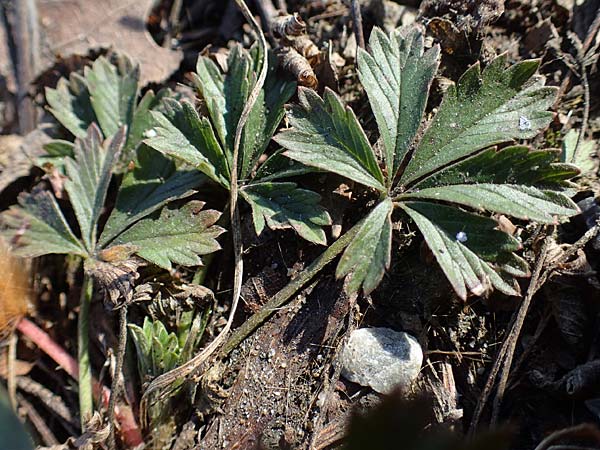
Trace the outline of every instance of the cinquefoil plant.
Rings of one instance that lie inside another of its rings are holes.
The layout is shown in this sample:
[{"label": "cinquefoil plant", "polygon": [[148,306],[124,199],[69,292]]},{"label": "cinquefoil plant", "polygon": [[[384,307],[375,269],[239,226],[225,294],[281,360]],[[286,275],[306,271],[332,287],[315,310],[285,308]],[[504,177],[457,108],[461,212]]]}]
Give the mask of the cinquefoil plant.
[{"label": "cinquefoil plant", "polygon": [[285,155],[303,164],[339,174],[378,192],[379,202],[360,223],[356,236],[345,250],[337,267],[337,277],[348,276],[347,291],[370,293],[379,283],[391,261],[392,213],[398,210],[415,223],[457,294],[464,299],[469,291],[479,296],[492,287],[512,296],[520,293],[514,277],[528,275],[527,263],[513,252],[521,247],[518,240],[498,229],[496,220],[480,213],[486,211],[544,223],[553,223],[577,213],[577,206],[560,191],[566,180],[578,173],[574,166],[553,163],[556,153],[552,151],[532,151],[522,146],[511,146],[498,150],[492,146],[518,139],[532,138],[549,123],[553,113],[547,111],[554,101],[556,89],[544,86],[544,78],[535,74],[540,62],[529,59],[505,69],[506,56],[499,56],[481,72],[479,64],[472,66],[455,85],[450,86],[435,116],[419,139],[419,133],[431,83],[438,67],[439,51],[437,45],[425,52],[422,33],[415,27],[397,29],[390,36],[375,27],[370,38],[370,52],[358,50],[358,73],[369,99],[378,126],[383,157],[379,159],[355,115],[332,91],[326,91],[322,99],[312,90],[299,88],[299,105],[289,108],[288,117],[292,128],[277,135],[274,140],[286,149]]},{"label": "cinquefoil plant", "polygon": [[[234,138],[243,108],[257,80],[260,60],[256,46],[249,52],[237,44],[230,52],[227,62],[227,71],[224,75],[217,65],[208,57],[199,57],[194,77],[197,88],[206,108],[207,116],[201,117],[189,102],[165,99],[166,112],[153,111],[155,125],[144,142],[149,146],[165,154],[178,158],[195,167],[227,190],[231,190],[231,169],[233,165]],[[302,238],[315,243],[326,244],[326,238],[322,226],[331,224],[329,215],[319,204],[320,196],[312,191],[299,188],[295,183],[277,181],[287,176],[305,173],[308,169],[300,164],[290,165],[290,161],[277,152],[258,168],[258,164],[284,114],[284,105],[294,92],[295,84],[276,76],[274,60],[270,58],[267,78],[243,131],[239,152],[238,175],[240,195],[251,206],[256,233],[260,234],[266,225],[273,229],[293,228]]]},{"label": "cinquefoil plant", "polygon": [[200,256],[217,251],[220,247],[216,239],[224,230],[214,225],[221,214],[213,210],[202,211],[203,202],[192,201],[179,208],[165,206],[172,200],[185,198],[193,193],[192,187],[199,185],[206,178],[195,170],[177,170],[173,162],[146,146],[139,146],[133,169],[123,178],[114,208],[111,212],[104,227],[100,229],[99,224],[114,166],[123,147],[126,135],[125,128],[121,127],[109,142],[103,143],[100,130],[92,123],[85,137],[75,139],[73,157],[66,157],[63,162],[66,172],[65,188],[78,223],[78,234],[68,223],[55,198],[49,191],[39,190],[19,197],[19,205],[12,207],[1,216],[3,227],[2,234],[15,245],[16,255],[35,257],[52,253],[77,255],[83,259],[85,270],[79,319],[78,346],[80,369],[80,405],[82,422],[90,418],[92,410],[91,377],[88,353],[88,312],[92,291],[92,278],[107,291],[111,300],[116,303],[124,297],[130,297],[138,263],[130,257],[135,254],[147,261],[165,269],[171,269],[173,263],[190,266],[201,265]]}]

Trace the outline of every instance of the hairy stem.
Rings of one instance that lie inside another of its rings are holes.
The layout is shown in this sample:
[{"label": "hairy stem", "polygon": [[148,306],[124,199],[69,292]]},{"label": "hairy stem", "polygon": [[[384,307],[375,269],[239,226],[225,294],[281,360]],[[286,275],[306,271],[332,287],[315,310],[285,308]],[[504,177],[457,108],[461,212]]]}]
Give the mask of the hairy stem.
[{"label": "hairy stem", "polygon": [[230,337],[221,350],[221,356],[225,357],[285,303],[346,248],[355,236],[363,221],[360,221],[331,245],[304,270],[293,280],[281,290],[257,312],[244,322]]},{"label": "hairy stem", "polygon": [[82,431],[84,431],[85,424],[92,418],[93,410],[92,377],[90,360],[89,355],[89,311],[92,298],[93,288],[93,283],[90,277],[85,273],[80,300],[80,307],[77,332],[79,373],[79,398],[80,416]]}]

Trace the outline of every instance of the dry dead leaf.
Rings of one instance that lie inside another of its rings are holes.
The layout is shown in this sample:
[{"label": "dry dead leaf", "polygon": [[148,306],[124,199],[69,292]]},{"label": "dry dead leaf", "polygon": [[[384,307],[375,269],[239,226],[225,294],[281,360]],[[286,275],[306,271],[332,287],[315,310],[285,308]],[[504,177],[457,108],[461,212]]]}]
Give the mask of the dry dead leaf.
[{"label": "dry dead leaf", "polygon": [[126,54],[141,65],[141,83],[160,82],[164,80],[179,67],[182,57],[181,52],[158,46],[146,30],[146,17],[153,3],[152,0],[47,0],[38,2],[39,16],[47,47],[44,51],[48,64],[52,63],[56,55],[87,54],[90,49],[111,47]]}]

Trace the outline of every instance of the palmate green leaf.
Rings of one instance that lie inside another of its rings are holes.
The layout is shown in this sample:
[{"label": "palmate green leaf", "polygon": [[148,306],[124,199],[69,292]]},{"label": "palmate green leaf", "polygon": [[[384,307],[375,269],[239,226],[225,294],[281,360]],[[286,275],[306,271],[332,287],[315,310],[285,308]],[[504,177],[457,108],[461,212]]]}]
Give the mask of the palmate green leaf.
[{"label": "palmate green leaf", "polygon": [[87,252],[70,228],[55,199],[49,192],[43,190],[19,196],[19,206],[13,206],[0,217],[4,229],[1,234],[10,242],[15,242],[15,253],[20,256],[31,257],[36,257],[48,254],[71,254],[86,256]]},{"label": "palmate green leaf", "polygon": [[68,82],[63,78],[59,80],[56,89],[46,88],[46,97],[50,111],[60,123],[76,137],[85,138],[89,125],[95,122],[99,124],[105,137],[112,137],[122,125],[130,125],[133,121],[136,102],[138,95],[139,68],[131,63],[128,58],[122,56],[117,59],[115,66],[102,56],[95,60],[92,66],[84,68],[84,76],[75,73],[71,74]]},{"label": "palmate green leaf", "polygon": [[179,159],[196,168],[227,189],[229,189],[229,167],[223,151],[216,138],[208,118],[200,118],[192,105],[185,101],[180,102],[170,99],[165,99],[164,105],[165,113],[155,111],[151,112],[155,122],[150,134],[144,141],[146,145],[162,153]]},{"label": "palmate green leaf", "polygon": [[[231,51],[228,57],[228,71],[223,75],[215,63],[208,57],[198,57],[197,72],[194,76],[196,85],[206,105],[212,123],[230,166],[232,161],[233,149],[233,142],[240,116],[249,94],[256,81],[256,62],[262,58],[253,59],[251,53],[237,45]],[[283,106],[295,92],[295,83],[276,74],[277,62],[274,56],[269,56],[269,68],[264,86],[248,118],[241,140],[239,170],[241,179],[247,179],[258,158],[264,152],[284,114]]]},{"label": "palmate green leaf", "polygon": [[547,224],[559,224],[558,217],[569,217],[579,212],[577,205],[568,198],[560,193],[551,191],[543,191],[532,186],[518,185],[481,183],[479,184],[460,184],[427,188],[407,194],[401,198],[412,199],[425,199],[455,203],[473,208],[478,210],[504,214],[521,219],[535,221]]},{"label": "palmate green leaf", "polygon": [[384,177],[377,163],[374,153],[364,132],[352,110],[344,107],[341,101],[332,90],[326,89],[323,100],[314,91],[304,88],[299,88],[299,106],[292,106],[288,113],[288,117],[293,128],[280,133],[273,139],[286,149],[285,155],[306,165],[340,174],[361,184],[386,192]]},{"label": "palmate green leaf", "polygon": [[391,259],[391,245],[392,231],[391,214],[393,210],[393,205],[390,199],[386,198],[375,207],[364,220],[355,238],[344,252],[336,269],[336,274],[338,278],[349,276],[346,286],[347,293],[357,293],[361,286],[366,295],[372,292],[379,284],[385,272],[389,267]]},{"label": "palmate green leaf", "polygon": [[220,250],[220,246],[216,239],[224,231],[221,227],[214,225],[220,216],[220,212],[213,210],[202,210],[204,202],[192,201],[180,208],[165,207],[160,214],[155,214],[139,221],[115,238],[112,242],[112,246],[128,244],[138,249],[136,253],[145,260],[170,271],[173,263],[188,266],[196,266],[201,264],[200,256]]},{"label": "palmate green leaf", "polygon": [[140,219],[156,211],[164,206],[169,202],[187,197],[195,192],[194,188],[198,187],[207,179],[202,173],[194,169],[181,169],[177,170],[173,161],[147,146],[141,145],[138,149],[134,169],[127,173],[124,177],[119,190],[115,206],[107,222],[99,239],[100,246],[105,246],[118,235]]},{"label": "palmate green leaf", "polygon": [[359,47],[357,57],[359,77],[367,93],[383,141],[385,161],[388,169],[387,178],[390,185],[419,128],[428,96],[430,86],[439,64],[439,46],[435,46],[425,52],[422,32],[417,27],[404,27],[397,29],[388,36],[385,32],[378,28],[373,29],[369,42],[369,53]]},{"label": "palmate green leaf", "polygon": [[451,184],[473,183],[518,184],[548,188],[559,189],[564,186],[568,186],[567,180],[578,175],[579,171],[574,165],[556,162],[559,151],[549,150],[532,151],[528,146],[510,146],[498,151],[494,147],[488,150],[443,169],[432,176],[415,185],[420,189]]},{"label": "palmate green leaf", "polygon": [[134,113],[136,101],[138,94],[139,66],[132,67],[131,62],[123,57],[119,61],[119,70],[102,56],[94,61],[92,67],[85,67],[84,76],[90,96],[90,101],[94,111],[96,119],[106,137],[116,134],[120,127],[131,123]]},{"label": "palmate green leaf", "polygon": [[197,64],[197,74],[193,76],[201,96],[204,100],[217,135],[227,157],[230,167],[232,162],[234,136],[240,116],[251,89],[250,73],[252,66],[250,54],[239,45],[235,45],[231,50],[227,59],[228,69],[227,74],[223,75],[215,63],[207,57],[199,57]]},{"label": "palmate green leaf", "polygon": [[125,139],[125,129],[121,128],[115,135],[107,147],[103,146],[100,131],[95,125],[91,125],[85,139],[76,139],[74,149],[74,159],[69,158],[65,159],[65,168],[68,179],[65,183],[65,187],[77,218],[84,244],[89,252],[93,252],[96,244],[97,223],[103,208],[114,165],[117,160]]},{"label": "palmate green leaf", "polygon": [[298,188],[295,183],[277,183],[265,182],[242,187],[240,191],[241,195],[252,206],[253,219],[257,236],[263,231],[266,222],[270,229],[293,229],[303,238],[314,243],[325,245],[326,241],[325,233],[321,227],[331,224],[331,220],[327,212],[319,206],[320,196],[314,192]]},{"label": "palmate green leaf", "polygon": [[[465,299],[469,291],[480,296],[493,287],[509,295],[519,295],[518,286],[512,277],[523,271],[523,265],[513,252],[520,248],[520,243],[513,237],[497,229],[497,224],[494,220],[444,205],[425,202],[411,201],[400,204],[402,209],[413,219],[449,281],[460,298]],[[496,270],[503,270],[507,273],[501,274]]]},{"label": "palmate green leaf", "polygon": [[498,56],[481,74],[479,64],[475,64],[461,77],[456,86],[451,86],[446,93],[438,112],[425,133],[400,179],[400,183],[405,186],[435,172],[447,165],[492,145],[517,139],[532,138],[551,121],[552,113],[546,110],[554,103],[556,89],[552,87],[545,87],[543,77],[534,76],[540,61],[533,60],[523,61],[505,69],[506,55]]},{"label": "palmate green leaf", "polygon": [[68,81],[64,78],[59,79],[56,89],[46,88],[45,92],[50,111],[59,122],[70,132],[76,137],[81,138],[85,138],[89,125],[96,119],[90,101],[90,95],[84,78],[76,73],[72,73]]},{"label": "palmate green leaf", "polygon": [[[263,88],[250,114],[242,136],[242,160],[240,168],[240,179],[247,179],[259,158],[265,151],[275,132],[285,114],[284,105],[296,91],[296,83],[276,73],[278,65],[275,55],[269,54],[269,67]],[[262,61],[261,57],[254,60]],[[255,83],[253,75],[252,86]],[[255,70],[253,74],[259,72]]]}]

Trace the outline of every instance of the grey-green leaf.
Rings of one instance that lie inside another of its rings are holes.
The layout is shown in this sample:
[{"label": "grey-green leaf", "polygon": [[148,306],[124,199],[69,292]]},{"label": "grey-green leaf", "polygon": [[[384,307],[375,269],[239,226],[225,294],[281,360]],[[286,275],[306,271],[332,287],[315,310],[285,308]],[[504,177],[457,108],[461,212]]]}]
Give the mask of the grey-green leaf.
[{"label": "grey-green leaf", "polygon": [[[230,165],[233,152],[233,141],[242,110],[247,100],[250,91],[256,80],[256,65],[251,53],[237,45],[232,48],[227,61],[227,73],[223,74],[214,62],[208,57],[200,56],[197,65],[197,74],[194,75],[195,83],[204,101],[214,128]],[[284,114],[283,106],[295,91],[295,83],[287,80],[276,73],[277,62],[273,55],[269,57],[269,69],[265,83],[255,104],[249,115],[241,140],[239,168],[240,179],[247,179],[258,158],[264,152]]]},{"label": "grey-green leaf", "polygon": [[76,139],[74,149],[74,159],[69,158],[65,159],[65,168],[68,179],[65,183],[65,187],[77,218],[84,243],[89,252],[93,252],[95,246],[98,220],[103,208],[114,165],[117,160],[125,140],[125,129],[121,128],[115,135],[108,146],[103,145],[100,131],[95,125],[91,125],[85,139]]},{"label": "grey-green leaf", "polygon": [[120,187],[115,206],[109,218],[99,239],[99,244],[104,247],[119,234],[140,219],[158,210],[171,201],[184,198],[194,193],[195,189],[208,179],[201,173],[194,169],[181,169],[177,170],[174,163],[159,152],[143,145],[138,148],[135,168],[125,175]]},{"label": "grey-green leaf", "polygon": [[479,64],[475,64],[461,77],[456,86],[451,86],[447,91],[438,112],[422,138],[400,180],[401,184],[405,186],[428,175],[453,162],[471,155],[480,150],[495,144],[518,139],[532,138],[551,121],[552,115],[548,110],[553,103],[556,95],[556,89],[552,87],[544,87],[544,78],[534,75],[539,65],[539,61],[531,60],[520,62],[506,69],[506,55],[498,56],[481,74]]},{"label": "grey-green leaf", "polygon": [[343,106],[342,102],[333,91],[326,89],[323,100],[312,90],[300,87],[298,93],[300,105],[292,107],[287,114],[293,128],[280,133],[274,138],[276,142],[286,149],[285,155],[306,165],[340,174],[361,184],[372,187],[382,192],[386,192],[384,177],[366,136],[356,117],[351,109]]},{"label": "grey-green leaf", "polygon": [[595,141],[591,140],[586,141],[582,137],[579,143],[579,130],[571,129],[566,134],[563,139],[561,156],[561,160],[566,163],[575,165],[585,174],[590,173],[596,168],[596,164],[593,158],[595,155],[594,147],[596,146]]},{"label": "grey-green leaf", "polygon": [[387,180],[390,185],[419,128],[428,96],[430,86],[439,64],[439,46],[436,45],[424,53],[423,35],[416,26],[397,28],[389,36],[377,27],[373,29],[369,42],[370,52],[358,48],[358,74],[368,96],[383,141],[385,161],[388,169]]},{"label": "grey-green leaf", "polygon": [[196,266],[201,264],[200,256],[220,250],[220,246],[216,239],[224,231],[221,227],[214,225],[220,216],[220,212],[213,210],[202,210],[204,202],[192,201],[182,207],[178,208],[165,207],[160,214],[147,217],[139,221],[120,235],[111,244],[118,245],[129,244],[138,248],[137,254],[144,259],[165,269],[170,270],[173,263],[188,266]]},{"label": "grey-green leaf", "polygon": [[1,219],[4,229],[2,233],[9,241],[15,243],[15,253],[20,256],[36,257],[48,254],[72,254],[86,256],[87,252],[73,233],[53,196],[47,191],[42,190],[19,196],[19,206],[13,206],[7,211],[2,214]]},{"label": "grey-green leaf", "polygon": [[364,220],[357,233],[355,238],[345,250],[336,269],[336,276],[339,278],[350,275],[345,288],[349,294],[357,293],[362,285],[364,293],[368,294],[374,290],[380,282],[385,272],[389,268],[391,259],[391,245],[392,231],[391,214],[393,210],[393,205],[391,199],[387,198],[375,207]]},{"label": "grey-green leaf", "polygon": [[[465,300],[469,291],[476,295],[482,295],[493,287],[509,295],[519,295],[518,286],[508,270],[501,273],[508,261],[514,261],[508,267],[515,267],[514,258],[510,259],[510,253],[520,248],[520,243],[513,237],[498,230],[496,222],[491,219],[462,211],[453,207],[425,202],[411,201],[400,205],[415,222],[446,276],[459,297]],[[497,262],[497,267],[491,264]]]},{"label": "grey-green leaf", "polygon": [[556,162],[558,151],[550,150],[539,150],[533,151],[527,146],[510,146],[498,151],[492,148],[441,170],[433,176],[429,177],[416,185],[420,189],[451,184],[474,183],[513,184],[520,184],[545,188],[559,189],[567,184],[567,180],[580,174],[576,166]]},{"label": "grey-green leaf", "polygon": [[146,135],[145,144],[164,154],[180,159],[196,168],[227,189],[229,189],[229,167],[223,151],[216,138],[208,118],[200,118],[192,105],[185,101],[180,102],[167,98],[164,103],[165,113],[153,111],[152,115],[155,121],[155,126]]},{"label": "grey-green leaf", "polygon": [[86,137],[87,129],[91,123],[96,119],[90,102],[89,93],[84,79],[76,73],[72,73],[68,82],[65,78],[59,79],[56,89],[46,88],[46,99],[49,106],[49,110],[62,125],[76,137],[82,138]]},{"label": "grey-green leaf", "polygon": [[276,57],[270,53],[269,58],[269,67],[263,88],[251,112],[243,132],[241,145],[242,155],[240,170],[240,179],[248,179],[258,159],[265,151],[282,119],[285,114],[284,105],[296,91],[296,83],[288,80],[280,74],[276,73],[278,65]]},{"label": "grey-green leaf", "polygon": [[252,65],[251,56],[239,45],[235,45],[231,50],[227,59],[228,69],[226,76],[222,76],[216,64],[206,57],[199,57],[197,65],[197,75],[195,81],[201,95],[204,99],[211,119],[230,166],[232,165],[233,143],[236,129],[251,88],[250,72]]},{"label": "grey-green leaf", "polygon": [[479,183],[481,184],[461,184],[433,187],[406,194],[403,198],[428,199],[438,201],[451,202],[470,207],[478,210],[499,213],[526,220],[531,220],[548,224],[558,224],[560,220],[574,215],[579,212],[577,205],[568,198],[560,193],[551,191],[543,191],[532,186],[501,184]]},{"label": "grey-green leaf", "polygon": [[126,67],[132,64],[125,60],[121,61],[121,72],[104,57],[102,56],[95,60],[91,68],[85,66],[84,75],[89,92],[91,102],[97,121],[106,137],[114,135],[119,128],[132,122],[138,91],[139,67]]},{"label": "grey-green leaf", "polygon": [[259,234],[263,231],[265,223],[272,229],[293,229],[303,238],[311,242],[326,245],[326,236],[321,226],[331,225],[331,220],[328,214],[319,204],[320,196],[312,191],[298,188],[295,183],[277,183],[265,182],[246,186],[240,192],[244,199],[251,205],[256,233]]}]

